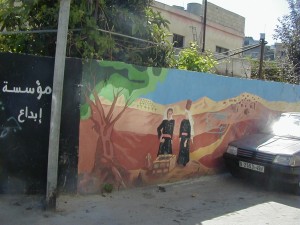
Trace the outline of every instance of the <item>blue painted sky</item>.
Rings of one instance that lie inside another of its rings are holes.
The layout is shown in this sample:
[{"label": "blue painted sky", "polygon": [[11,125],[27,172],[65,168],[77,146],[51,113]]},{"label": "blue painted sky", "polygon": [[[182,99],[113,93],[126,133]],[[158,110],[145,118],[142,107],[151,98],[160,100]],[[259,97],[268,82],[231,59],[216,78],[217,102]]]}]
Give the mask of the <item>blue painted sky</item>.
[{"label": "blue painted sky", "polygon": [[247,92],[259,96],[264,99],[270,101],[277,101],[296,102],[300,101],[300,86],[287,84],[283,83],[254,80],[221,76],[210,74],[199,73],[180,70],[170,69],[166,79],[163,83],[158,83],[155,91],[141,97],[150,99],[155,102],[161,104],[170,104],[189,99],[195,101],[205,96],[215,101],[219,101],[224,100],[238,96],[242,93]]}]

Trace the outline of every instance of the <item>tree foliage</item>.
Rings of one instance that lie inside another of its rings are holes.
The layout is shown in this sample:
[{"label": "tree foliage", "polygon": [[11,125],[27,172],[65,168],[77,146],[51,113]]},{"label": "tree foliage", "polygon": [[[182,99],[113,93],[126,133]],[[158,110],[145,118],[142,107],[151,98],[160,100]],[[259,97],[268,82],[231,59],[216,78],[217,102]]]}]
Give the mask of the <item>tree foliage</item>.
[{"label": "tree foliage", "polygon": [[[276,61],[271,60],[273,61],[264,61],[263,64],[262,69],[263,67],[262,74],[262,78],[265,80],[280,82],[292,83],[296,83],[297,79],[294,79],[296,78],[287,74],[291,74],[291,70],[290,65],[284,62]],[[249,60],[251,64],[251,78],[256,79],[260,79],[259,74],[259,69],[260,61],[256,59],[249,59]]]},{"label": "tree foliage", "polygon": [[275,33],[274,37],[282,42],[287,52],[288,61],[293,69],[293,74],[290,75],[299,77],[297,83],[299,83],[300,73],[300,0],[287,0],[289,5],[290,13],[289,15],[285,15],[282,19],[279,20],[280,23],[275,30],[276,34]]},{"label": "tree foliage", "polygon": [[[67,50],[67,56],[91,59],[104,59],[138,64],[148,66],[163,66],[167,67],[169,63],[168,57],[172,55],[172,45],[166,41],[168,25],[170,23],[162,17],[159,12],[154,12],[150,7],[152,0],[91,0],[87,1],[77,0],[73,0],[71,4]],[[57,29],[59,5],[57,0],[0,0],[0,31],[22,31],[35,30],[52,31]],[[22,33],[7,35],[0,35],[0,51],[23,53],[47,56],[55,56],[56,32],[42,32],[26,34]],[[136,39],[129,38],[134,36]]]},{"label": "tree foliage", "polygon": [[[71,4],[67,47],[66,56],[79,58],[118,61],[144,66],[165,67],[171,67],[202,72],[212,72],[216,63],[211,54],[200,55],[198,47],[195,43],[191,44],[190,48],[182,50],[177,61],[174,57],[173,45],[168,40],[168,27],[169,21],[163,18],[159,12],[154,11],[151,7],[152,0],[91,0],[87,1],[77,0],[72,0]],[[56,41],[56,32],[58,21],[59,1],[55,0],[0,0],[0,31],[15,32],[20,32],[7,35],[0,35],[0,51],[7,52],[21,53],[45,56],[55,56]],[[25,33],[22,31],[39,31],[35,33]]]},{"label": "tree foliage", "polygon": [[177,60],[176,59],[176,64],[175,66],[179,69],[194,71],[201,72],[214,72],[215,64],[216,66],[217,62],[214,58],[213,55],[208,52],[207,51],[204,55],[200,53],[198,45],[195,43],[190,43],[190,47],[182,50],[179,54],[179,56]]}]

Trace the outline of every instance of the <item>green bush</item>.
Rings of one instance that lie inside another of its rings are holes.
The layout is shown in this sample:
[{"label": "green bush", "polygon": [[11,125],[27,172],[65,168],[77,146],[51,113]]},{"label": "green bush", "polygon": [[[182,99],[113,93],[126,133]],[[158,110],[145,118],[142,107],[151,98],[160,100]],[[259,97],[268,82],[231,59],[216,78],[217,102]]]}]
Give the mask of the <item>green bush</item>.
[{"label": "green bush", "polygon": [[176,63],[176,68],[184,70],[187,70],[201,72],[214,72],[215,70],[215,66],[217,63],[212,54],[206,51],[203,55],[199,50],[199,46],[195,43],[190,43],[190,47],[182,50],[179,54],[179,56]]},{"label": "green bush", "polygon": [[109,193],[111,193],[113,190],[113,184],[108,183],[104,183],[106,184],[103,184],[102,188],[102,192]]}]

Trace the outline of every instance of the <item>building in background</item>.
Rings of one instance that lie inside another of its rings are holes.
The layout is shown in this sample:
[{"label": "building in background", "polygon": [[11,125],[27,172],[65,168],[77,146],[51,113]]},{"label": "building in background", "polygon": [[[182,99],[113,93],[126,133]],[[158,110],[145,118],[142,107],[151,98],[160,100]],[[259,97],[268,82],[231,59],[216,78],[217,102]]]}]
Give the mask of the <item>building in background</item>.
[{"label": "building in background", "polygon": [[[243,52],[243,56],[245,57],[249,57],[254,59],[258,59],[259,61],[260,57],[261,47],[259,46],[255,48],[253,48]],[[264,50],[264,60],[274,60],[275,58],[275,48],[277,47],[273,46],[265,45]],[[251,46],[260,45],[261,41],[259,40],[254,40],[253,37],[245,37],[244,42],[244,48],[251,47]]]},{"label": "building in background", "polygon": [[[243,56],[252,58],[257,59],[259,59],[260,55],[260,47],[255,48],[251,49],[250,49],[244,52],[243,51]],[[260,40],[254,40],[253,37],[245,37],[244,42],[244,47],[256,45],[260,44]]]},{"label": "building in background", "polygon": [[[216,73],[226,75],[235,76],[250,77],[250,65],[246,62],[238,62],[243,59],[238,59],[238,54],[232,54],[234,52],[242,49],[244,44],[245,32],[245,18],[237,14],[220,7],[209,2],[207,2],[206,13],[206,21],[204,17],[205,11],[205,3],[188,3],[186,11],[183,7],[177,6],[171,6],[155,1],[152,7],[155,10],[160,12],[162,16],[170,22],[169,29],[171,34],[170,41],[173,42],[177,54],[183,48],[189,47],[190,42],[196,42],[202,50],[206,50],[215,54],[217,58],[223,58],[220,62],[216,69]],[[236,60],[230,60],[230,58],[225,58],[223,57],[231,55]]]}]

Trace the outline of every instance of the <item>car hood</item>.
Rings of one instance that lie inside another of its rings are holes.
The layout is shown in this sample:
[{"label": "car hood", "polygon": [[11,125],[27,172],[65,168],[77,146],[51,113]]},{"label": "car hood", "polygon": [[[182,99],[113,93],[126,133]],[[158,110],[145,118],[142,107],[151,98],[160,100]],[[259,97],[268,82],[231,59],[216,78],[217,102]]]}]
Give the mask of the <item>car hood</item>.
[{"label": "car hood", "polygon": [[255,150],[262,152],[273,154],[286,154],[290,155],[295,154],[295,153],[300,151],[300,139],[294,139],[286,137],[277,136],[269,134],[264,134],[260,133],[262,134],[254,134],[246,136],[238,140],[231,142],[230,145],[232,145],[242,149]]}]

